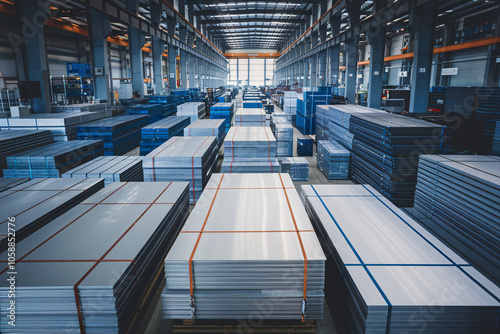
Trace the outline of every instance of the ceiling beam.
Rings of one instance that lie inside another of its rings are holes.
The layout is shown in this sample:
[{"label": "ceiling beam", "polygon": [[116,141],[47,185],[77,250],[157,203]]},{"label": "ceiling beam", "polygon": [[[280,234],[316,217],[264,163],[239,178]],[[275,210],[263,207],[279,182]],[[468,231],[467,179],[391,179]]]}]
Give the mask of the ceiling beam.
[{"label": "ceiling beam", "polygon": [[201,16],[211,16],[225,14],[239,15],[254,14],[276,14],[297,15],[312,15],[312,10],[294,9],[282,9],[278,10],[274,9],[234,9],[230,8],[229,10],[222,10],[227,8],[222,8],[219,10],[214,9],[194,11],[192,15]]},{"label": "ceiling beam", "polygon": [[[202,5],[216,5],[220,4],[223,5],[231,3],[242,3],[253,2],[255,1],[241,0],[230,0],[226,1],[212,0],[206,1],[208,0],[187,0],[187,2],[191,4]],[[317,0],[302,0],[299,2],[295,2],[291,0],[269,0],[265,2],[269,4],[282,3],[297,3],[304,4],[317,3]]]},{"label": "ceiling beam", "polygon": [[278,21],[292,24],[296,24],[301,23],[306,21],[304,20],[296,19],[282,18],[233,18],[221,19],[217,19],[201,20],[201,24],[209,24],[211,25],[221,23],[250,23],[252,22],[269,23]]}]

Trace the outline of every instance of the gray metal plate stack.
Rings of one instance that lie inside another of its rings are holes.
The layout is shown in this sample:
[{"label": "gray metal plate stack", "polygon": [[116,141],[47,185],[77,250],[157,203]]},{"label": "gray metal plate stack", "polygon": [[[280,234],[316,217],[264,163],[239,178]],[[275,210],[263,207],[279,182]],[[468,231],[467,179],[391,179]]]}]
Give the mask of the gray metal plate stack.
[{"label": "gray metal plate stack", "polygon": [[420,155],[417,188],[415,198],[415,209],[428,219],[420,219],[428,229],[445,241],[465,257],[480,268],[500,285],[500,157],[494,156],[460,155]]},{"label": "gray metal plate stack", "polygon": [[292,122],[292,120],[291,115],[283,112],[280,112],[276,111],[271,114],[271,122],[275,124],[291,124]]},{"label": "gray metal plate stack", "polygon": [[108,185],[113,182],[138,182],[143,181],[142,156],[107,156],[96,158],[61,175],[62,178],[105,178],[105,184]]},{"label": "gray metal plate stack", "polygon": [[222,145],[223,141],[225,137],[226,121],[225,119],[202,119],[194,122],[185,128],[184,129],[184,136],[216,136],[219,149]]},{"label": "gray metal plate stack", "polygon": [[0,178],[0,192],[4,191],[17,186],[17,185],[21,184],[30,180],[29,178]]},{"label": "gray metal plate stack", "polygon": [[500,156],[500,121],[497,120],[494,132],[493,140],[492,149],[491,153],[495,155],[496,155]]},{"label": "gray metal plate stack", "polygon": [[8,131],[0,131],[0,177],[3,176],[3,171],[6,167],[6,157],[15,154],[28,150],[53,143],[53,136],[51,132],[47,130],[20,130],[12,131],[6,130]]},{"label": "gray metal plate stack", "polygon": [[279,163],[276,159],[276,140],[269,127],[231,127],[224,141],[224,158],[221,171],[225,173],[261,173],[265,172],[272,173],[279,173],[281,169]]},{"label": "gray metal plate stack", "polygon": [[338,331],[342,333],[420,333],[498,333],[498,315],[500,311],[500,289],[455,253],[370,186],[360,185],[304,185],[302,188],[307,210],[312,220],[328,259],[326,269],[326,297]]},{"label": "gray metal plate stack", "polygon": [[[163,279],[162,263],[188,212],[188,184],[184,182],[173,183],[114,183],[94,195],[20,242],[16,250],[17,262],[14,267],[19,273],[16,278],[16,292],[23,291],[16,295],[16,305],[23,306],[16,309],[16,326],[12,327],[2,320],[0,326],[2,332],[30,334],[75,332],[88,333],[126,333],[155,276]],[[8,305],[7,292],[9,288],[3,283],[0,287],[0,304]],[[8,275],[5,263],[0,272],[0,279],[5,283]],[[5,307],[0,313],[6,320]],[[7,258],[5,251],[0,256]]]},{"label": "gray metal plate stack", "polygon": [[335,140],[321,140],[317,142],[317,161],[318,167],[326,177],[328,180],[337,179],[341,179],[345,180],[349,178],[349,170],[350,152],[343,146]]},{"label": "gray metal plate stack", "polygon": [[33,179],[27,182],[19,184],[0,193],[0,211],[3,215],[0,224],[0,251],[5,251],[7,248],[7,226],[8,222],[7,217],[16,217],[14,228],[17,243],[51,221],[70,209],[88,197],[104,187],[104,180],[100,179],[81,179],[77,180],[55,179]]},{"label": "gray metal plate stack", "polygon": [[234,116],[233,122],[233,126],[249,126],[253,127],[264,126],[270,126],[270,115],[267,115],[264,109],[260,108],[239,108],[236,112]]},{"label": "gray metal plate stack", "polygon": [[279,124],[281,123],[276,124],[272,123],[271,126],[274,135],[276,139],[277,151],[277,157],[289,157],[293,156],[293,128],[291,124]]},{"label": "gray metal plate stack", "polygon": [[54,141],[65,141],[77,139],[77,127],[82,124],[107,117],[105,114],[96,112],[69,112],[67,113],[42,113],[20,118],[16,118],[0,119],[0,130],[49,130],[53,133]]},{"label": "gray metal plate stack", "polygon": [[230,319],[253,318],[260,319],[301,319],[305,310],[304,319],[321,319],[323,315],[323,294],[325,257],[295,188],[288,174],[213,174],[211,179],[165,260],[166,286],[162,294],[162,310],[164,318],[177,319]]},{"label": "gray metal plate stack", "polygon": [[7,157],[7,169],[3,169],[5,177],[28,177],[32,178],[45,177],[52,177],[59,178],[60,175],[71,169],[91,160],[98,156],[102,156],[104,151],[103,142],[98,140],[77,140],[68,142],[57,142],[31,150],[12,155]]},{"label": "gray metal plate stack", "polygon": [[177,106],[177,116],[189,116],[191,120],[191,123],[199,119],[205,118],[206,113],[205,110],[205,103],[201,102],[188,102]]},{"label": "gray metal plate stack", "polygon": [[104,117],[112,117],[112,108],[108,105],[104,103],[81,103],[83,104],[60,105],[53,107],[54,111],[58,113],[67,112],[93,112],[100,113]]},{"label": "gray metal plate stack", "polygon": [[143,158],[143,166],[144,180],[148,182],[165,181],[190,181],[190,203],[195,204],[213,172],[217,166],[218,149],[217,146],[217,138],[212,136],[198,137],[173,137]]},{"label": "gray metal plate stack", "polygon": [[306,158],[302,157],[282,157],[284,158],[279,158],[281,166],[281,173],[289,173],[292,180],[295,181],[305,181],[309,180],[309,163]]}]

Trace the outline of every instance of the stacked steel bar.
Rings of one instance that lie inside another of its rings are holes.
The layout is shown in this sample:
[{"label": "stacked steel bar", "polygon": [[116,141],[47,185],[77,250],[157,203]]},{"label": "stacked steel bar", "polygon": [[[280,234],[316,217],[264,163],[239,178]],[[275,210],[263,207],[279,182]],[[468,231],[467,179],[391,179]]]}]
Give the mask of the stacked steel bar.
[{"label": "stacked steel bar", "polygon": [[292,124],[295,124],[296,119],[297,107],[297,100],[299,97],[298,93],[294,91],[285,91],[284,94],[283,107],[283,111],[290,116],[292,120]]},{"label": "stacked steel bar", "polygon": [[223,143],[225,137],[226,121],[225,119],[215,120],[217,119],[205,119],[201,120],[198,120],[184,128],[184,136],[213,136],[217,137],[217,146],[219,150]]},{"label": "stacked steel bar", "polygon": [[143,158],[143,166],[144,180],[148,182],[167,181],[190,181],[190,203],[195,204],[213,172],[217,166],[218,149],[217,144],[217,138],[212,136],[198,137],[174,137],[169,140],[154,150]]},{"label": "stacked steel bar", "polygon": [[327,105],[329,104],[333,94],[333,87],[304,87],[303,90],[302,97],[297,100],[297,109],[296,128],[303,134],[316,134],[316,107],[319,105]]},{"label": "stacked steel bar", "polygon": [[247,99],[245,98],[242,105],[243,108],[262,108],[262,101],[259,99]]},{"label": "stacked steel bar", "polygon": [[20,130],[12,131],[6,130],[8,131],[0,131],[0,177],[3,176],[3,171],[6,167],[6,157],[17,153],[53,143],[53,136],[51,132],[47,130]]},{"label": "stacked steel bar", "polygon": [[244,318],[273,319],[321,319],[323,315],[323,294],[325,257],[295,188],[288,174],[214,174],[165,260],[166,286],[162,294],[162,310],[164,318],[177,319],[240,319]]},{"label": "stacked steel bar", "polygon": [[98,118],[111,117],[112,115],[112,108],[108,105],[104,103],[81,103],[83,104],[60,105],[53,107],[53,110],[58,113],[90,112],[98,113],[102,116]]},{"label": "stacked steel bar", "polygon": [[78,139],[84,140],[93,139],[99,139],[104,141],[104,155],[108,156],[124,154],[139,145],[141,132],[141,128],[148,124],[148,116],[144,115],[127,115],[125,116],[119,116],[111,118],[88,123],[78,127]]},{"label": "stacked steel bar", "polygon": [[150,124],[160,120],[164,117],[164,105],[160,104],[144,104],[142,105],[137,105],[129,107],[126,111],[128,115],[148,115],[148,123]]},{"label": "stacked steel bar", "polygon": [[309,138],[297,138],[297,155],[300,156],[313,156],[313,152],[314,140]]},{"label": "stacked steel bar", "polygon": [[345,180],[349,178],[349,172],[350,152],[344,147],[336,141],[325,140],[317,141],[317,163],[318,167],[328,180],[341,179]]},{"label": "stacked steel bar", "polygon": [[140,155],[146,155],[174,136],[181,136],[184,130],[191,122],[190,117],[186,116],[171,116],[164,119],[148,125],[141,129]]},{"label": "stacked steel bar", "polygon": [[[338,332],[351,334],[366,333],[417,333],[422,330],[427,333],[485,333],[492,334],[498,332],[498,315],[500,311],[500,291],[497,286],[403,212],[369,186],[361,185],[303,185],[302,189],[306,207],[327,257],[325,293]],[[434,310],[430,319],[426,310]]]},{"label": "stacked steel bar", "polygon": [[0,178],[0,192],[4,191],[17,186],[18,185],[26,182],[30,180],[29,178]]},{"label": "stacked steel bar", "polygon": [[500,284],[500,224],[500,161],[500,157],[493,156],[461,155],[421,155],[419,160],[418,179],[415,197],[415,209],[421,213],[426,219],[420,220],[428,229],[445,241]]},{"label": "stacked steel bar", "polygon": [[205,104],[202,102],[189,102],[177,106],[177,116],[189,116],[191,120],[191,123],[199,119],[201,119],[205,118],[206,111],[205,110]]},{"label": "stacked steel bar", "polygon": [[281,170],[282,173],[289,173],[292,180],[295,181],[305,181],[309,180],[309,162],[303,157],[284,157],[280,158]]},{"label": "stacked steel bar", "polygon": [[108,156],[104,157],[99,157],[92,160],[61,175],[62,178],[101,178],[105,179],[105,184],[108,185],[113,182],[138,181],[143,181],[142,157],[136,156]]},{"label": "stacked steel bar", "polygon": [[235,126],[270,126],[270,118],[262,108],[240,108],[235,112],[233,124]]},{"label": "stacked steel bar", "polygon": [[[85,199],[104,187],[104,179],[81,179],[77,180],[55,179],[33,179],[27,182],[21,183],[0,193],[0,210],[4,216],[0,222],[0,253],[8,249],[8,237],[6,233],[16,231],[13,235],[16,242],[19,242],[33,233],[37,230],[73,207]],[[8,217],[14,217],[14,219],[10,227]]]},{"label": "stacked steel bar", "polygon": [[98,156],[102,156],[104,152],[103,142],[99,140],[77,140],[68,142],[58,142],[13,155],[7,157],[7,169],[3,169],[5,177],[28,177],[32,178],[47,177],[59,178],[64,173],[69,170],[93,159]]},{"label": "stacked steel bar", "polygon": [[210,107],[210,119],[225,119],[226,121],[226,134],[228,133],[230,126],[231,128],[232,121],[234,114],[234,109],[235,107],[234,102],[230,102],[232,103],[218,103]]},{"label": "stacked steel bar", "polygon": [[277,157],[289,157],[293,156],[293,128],[291,124],[279,124],[281,123],[275,124],[273,122],[271,127],[274,135],[276,139],[277,153]]},{"label": "stacked steel bar", "polygon": [[[152,288],[154,282],[163,279],[162,263],[188,213],[188,186],[187,182],[163,183],[113,183],[18,243],[15,268],[19,271],[16,282],[17,293],[15,302],[24,306],[15,309],[18,320],[14,328],[2,320],[0,326],[1,332],[34,333],[61,333],[69,331],[84,333],[124,333],[128,331],[142,302]],[[5,305],[9,304],[7,284],[1,284],[0,289],[0,304]],[[0,278],[5,282],[10,275],[4,263],[0,272]],[[5,307],[1,309],[1,316],[6,319]],[[0,256],[7,259],[7,251]]]}]

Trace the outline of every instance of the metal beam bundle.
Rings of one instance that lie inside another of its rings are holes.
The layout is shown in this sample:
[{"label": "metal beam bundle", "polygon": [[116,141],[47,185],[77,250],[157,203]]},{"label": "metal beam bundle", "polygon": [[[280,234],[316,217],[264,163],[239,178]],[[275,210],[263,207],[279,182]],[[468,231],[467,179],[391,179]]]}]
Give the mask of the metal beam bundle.
[{"label": "metal beam bundle", "polygon": [[317,142],[317,159],[318,169],[325,175],[328,180],[339,179],[347,180],[349,178],[350,152],[342,145],[334,140],[321,140]]},{"label": "metal beam bundle", "polygon": [[191,124],[192,123],[199,119],[205,118],[206,112],[205,107],[205,103],[203,102],[189,102],[177,106],[177,116],[189,116],[191,120]]},{"label": "metal beam bundle", "polygon": [[277,157],[293,157],[293,134],[294,130],[291,124],[280,124],[282,123],[274,124],[275,119],[273,113],[273,122],[271,123],[271,127],[274,135],[276,139],[277,153]]},{"label": "metal beam bundle", "polygon": [[234,114],[235,103],[234,102],[230,102],[228,103],[217,103],[214,105],[210,107],[210,119],[225,119],[226,121],[226,131],[225,129],[226,134],[227,134],[231,126]]},{"label": "metal beam bundle", "polygon": [[37,178],[29,181],[20,183],[2,192],[0,196],[0,210],[4,216],[0,224],[2,231],[0,238],[0,252],[7,250],[8,244],[8,238],[7,234],[9,221],[6,217],[15,217],[14,225],[10,226],[15,230],[15,239],[18,243],[36,231],[93,194],[104,187],[104,180],[95,178],[93,179],[78,179],[73,180],[59,179],[44,179]]},{"label": "metal beam bundle", "polygon": [[306,158],[302,157],[282,157],[284,158],[279,158],[281,166],[281,173],[289,173],[290,177],[293,181],[309,181],[309,163]]},{"label": "metal beam bundle", "polygon": [[[328,259],[326,267],[326,298],[338,331],[355,334],[360,333],[417,333],[425,323],[425,331],[431,333],[485,333],[492,334],[498,331],[498,313],[500,309],[500,292],[499,288],[431,234],[371,187],[363,185],[302,185],[302,198]],[[423,310],[433,310],[431,319],[426,317],[430,314]]]},{"label": "metal beam bundle", "polygon": [[184,137],[197,136],[213,136],[217,137],[217,147],[220,149],[224,140],[226,131],[226,119],[201,119],[203,120],[198,120],[184,128]]},{"label": "metal beam bundle", "polygon": [[150,124],[160,120],[165,116],[169,116],[166,114],[172,114],[173,112],[172,110],[168,111],[168,106],[163,104],[142,104],[144,105],[139,104],[139,105],[132,106],[127,109],[126,112],[129,115],[148,115],[148,123]]},{"label": "metal beam bundle", "polygon": [[141,129],[140,155],[146,155],[174,136],[181,136],[184,130],[191,122],[190,117],[186,116],[171,116],[164,119],[148,125]]},{"label": "metal beam bundle", "polygon": [[164,319],[240,319],[244,318],[259,319],[321,319],[323,315],[323,294],[325,257],[295,188],[288,174],[214,174],[165,260],[166,286],[162,294],[162,310]]},{"label": "metal beam bundle", "polygon": [[[267,115],[264,109],[257,107],[245,107],[245,101],[243,101],[243,108],[239,108],[234,115],[233,126],[248,126],[253,127],[266,126],[270,126],[270,116]],[[258,100],[258,101],[262,107],[262,101]],[[252,105],[255,105],[252,101]]]},{"label": "metal beam bundle", "polygon": [[[0,322],[0,331],[5,332],[32,333],[48,333],[72,331],[83,333],[123,333],[129,330],[134,316],[152,285],[154,278],[163,279],[162,262],[179,231],[188,213],[188,184],[184,182],[162,183],[114,183],[103,189],[17,244],[15,268],[19,271],[16,281],[16,303],[24,306],[16,308],[16,315],[23,321],[17,321],[14,328],[5,321]],[[1,284],[0,289],[0,302],[4,305],[9,304],[7,284]],[[0,278],[5,282],[10,275],[5,262],[0,273]],[[0,254],[4,258],[8,257],[5,252]]]}]

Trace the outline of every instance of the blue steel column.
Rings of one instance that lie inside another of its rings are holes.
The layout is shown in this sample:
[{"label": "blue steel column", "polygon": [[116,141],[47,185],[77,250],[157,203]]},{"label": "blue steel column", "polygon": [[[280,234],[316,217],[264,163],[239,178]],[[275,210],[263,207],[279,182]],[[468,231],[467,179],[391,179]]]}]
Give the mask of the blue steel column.
[{"label": "blue steel column", "polygon": [[177,79],[176,62],[176,58],[178,54],[178,48],[174,45],[169,43],[168,48],[168,61],[169,81],[169,85],[170,89],[176,89],[177,87]]},{"label": "blue steel column", "polygon": [[437,9],[436,2],[432,1],[413,9],[410,13],[409,24],[414,34],[415,39],[414,46],[414,54],[411,78],[411,88],[409,113],[427,113],[429,90],[434,42],[434,34],[435,30]]},{"label": "blue steel column", "polygon": [[186,88],[187,86],[187,77],[188,73],[187,66],[187,61],[188,55],[187,51],[181,49],[180,52],[180,83],[182,88]]},{"label": "blue steel column", "polygon": [[136,28],[130,25],[129,30],[129,47],[131,68],[132,90],[138,93],[140,97],[144,96],[144,85],[143,62],[143,53],[142,49],[145,43],[145,36],[143,32]]},{"label": "blue steel column", "polygon": [[155,94],[163,94],[163,83],[162,62],[163,54],[165,47],[165,43],[160,39],[156,37],[152,37],[152,52],[153,60],[154,82]]},{"label": "blue steel column", "polygon": [[192,54],[190,54],[188,60],[188,72],[189,84],[189,88],[192,88],[196,87],[195,78],[195,71],[196,57]]},{"label": "blue steel column", "polygon": [[[381,104],[384,63],[385,52],[386,30],[385,25],[381,24],[366,32],[367,40],[370,46],[370,56],[369,79],[368,102],[368,107],[379,109]],[[386,0],[374,0],[374,13],[384,8],[387,2]]]},{"label": "blue steel column", "polygon": [[[339,67],[340,69],[340,44],[332,45],[328,50],[329,54],[330,70],[330,83],[335,85],[339,83],[340,72]],[[330,19],[331,31],[333,37],[339,34],[340,30],[341,18],[341,14],[336,14],[338,15],[333,15]]]},{"label": "blue steel column", "polygon": [[[344,45],[346,50],[346,74],[345,85],[346,89],[345,96],[348,100],[348,104],[355,104],[356,91],[357,87],[357,68],[358,56],[359,34],[358,36],[354,36],[345,41]],[[359,22],[360,18],[360,0],[351,0],[346,3],[346,7],[348,14],[350,28]]]}]

